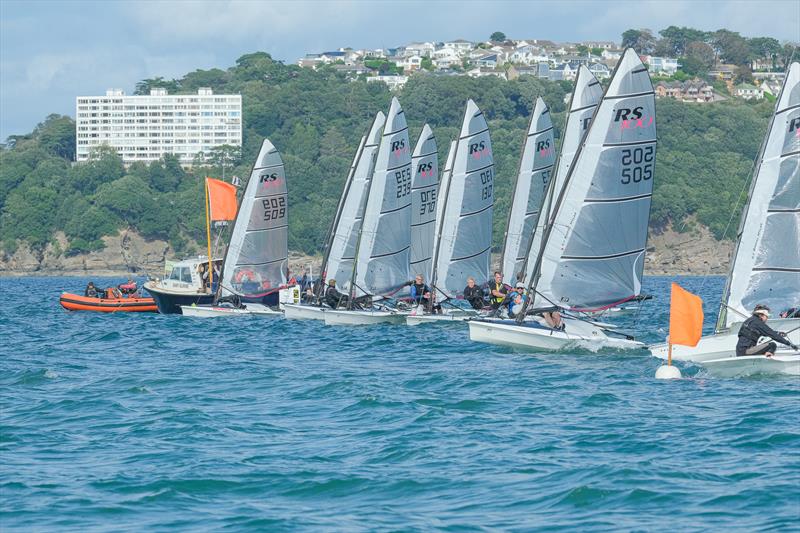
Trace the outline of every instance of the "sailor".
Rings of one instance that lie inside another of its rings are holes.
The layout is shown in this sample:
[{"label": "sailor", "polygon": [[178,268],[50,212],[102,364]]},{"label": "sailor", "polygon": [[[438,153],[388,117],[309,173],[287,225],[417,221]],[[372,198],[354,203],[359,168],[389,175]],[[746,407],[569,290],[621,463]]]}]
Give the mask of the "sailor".
[{"label": "sailor", "polygon": [[467,280],[467,285],[463,292],[464,299],[470,304],[473,309],[480,310],[485,306],[483,290],[475,284],[475,279],[470,276]]},{"label": "sailor", "polygon": [[336,279],[332,279],[328,281],[328,287],[325,293],[325,303],[330,307],[334,309],[338,308],[341,305],[345,304],[348,298],[336,289]]},{"label": "sailor", "polygon": [[781,313],[780,312],[780,317],[783,318],[800,318],[800,307],[792,307]]},{"label": "sailor", "polygon": [[508,287],[502,282],[502,273],[498,271],[494,271],[494,279],[489,283],[490,293],[490,303],[493,309],[497,310],[504,302],[508,293]]},{"label": "sailor", "polygon": [[525,287],[524,283],[518,281],[514,290],[509,295],[508,310],[509,318],[514,318],[523,310],[527,297],[525,293]]},{"label": "sailor", "polygon": [[414,283],[410,286],[410,294],[415,306],[422,305],[427,308],[429,306],[431,297],[431,289],[424,283],[424,279],[421,274],[416,275]]},{"label": "sailor", "polygon": [[136,293],[138,288],[136,283],[130,276],[126,283],[118,285],[119,290],[121,291],[123,295],[132,295]]},{"label": "sailor", "polygon": [[85,290],[85,296],[88,297],[94,298],[98,297],[98,293],[97,289],[92,281],[90,281],[87,286]]},{"label": "sailor", "polygon": [[795,350],[799,349],[786,338],[786,334],[782,332],[778,332],[766,325],[769,315],[770,309],[764,305],[757,305],[754,310],[752,315],[742,324],[738,333],[738,341],[736,347],[736,356],[759,355],[773,356],[777,347],[775,342],[770,341],[758,344],[761,337],[768,337],[780,343],[791,347]]}]

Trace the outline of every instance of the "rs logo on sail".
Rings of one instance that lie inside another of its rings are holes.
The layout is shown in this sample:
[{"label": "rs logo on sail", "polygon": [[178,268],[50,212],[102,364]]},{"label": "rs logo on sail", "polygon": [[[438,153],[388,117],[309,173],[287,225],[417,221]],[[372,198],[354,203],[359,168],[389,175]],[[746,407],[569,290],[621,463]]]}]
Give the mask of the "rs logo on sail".
[{"label": "rs logo on sail", "polygon": [[653,124],[654,120],[653,116],[648,117],[643,114],[643,108],[640,106],[633,109],[625,108],[620,108],[616,109],[616,113],[614,118],[614,122],[620,122],[621,129],[645,128]]},{"label": "rs logo on sail", "polygon": [[420,163],[418,166],[417,173],[424,177],[429,177],[434,175],[433,167],[431,161],[426,163]]}]

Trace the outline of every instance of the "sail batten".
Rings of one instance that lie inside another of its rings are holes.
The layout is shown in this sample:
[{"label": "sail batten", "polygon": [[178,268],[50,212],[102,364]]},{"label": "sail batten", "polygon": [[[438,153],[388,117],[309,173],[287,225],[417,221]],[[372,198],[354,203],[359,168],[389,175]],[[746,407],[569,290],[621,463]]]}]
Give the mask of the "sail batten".
[{"label": "sail batten", "polygon": [[735,249],[717,323],[717,331],[728,328],[750,314],[756,304],[768,305],[777,311],[800,306],[800,63],[794,62],[789,68],[756,162],[747,202],[740,222],[737,245]]}]

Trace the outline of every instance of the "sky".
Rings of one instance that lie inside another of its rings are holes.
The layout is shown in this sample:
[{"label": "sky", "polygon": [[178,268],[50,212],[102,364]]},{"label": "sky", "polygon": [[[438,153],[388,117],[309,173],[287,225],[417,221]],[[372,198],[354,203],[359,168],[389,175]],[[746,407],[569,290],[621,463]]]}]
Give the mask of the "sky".
[{"label": "sky", "polygon": [[619,42],[623,31],[632,28],[648,28],[654,32],[672,25],[711,30],[725,28],[749,37],[770,36],[782,41],[800,41],[800,0],[744,0],[528,1],[368,1],[348,0],[273,2],[254,0],[130,0],[102,1],[0,0],[0,139],[28,132],[52,112],[74,116],[76,95],[103,95],[108,88],[121,88],[131,95],[138,80],[155,77],[176,78],[196,69],[229,68],[240,55],[262,50],[290,64],[306,54],[345,47],[362,48],[394,47],[414,41],[441,41],[460,38],[476,41],[486,40],[493,31],[502,31],[510,38],[537,38],[557,41],[608,40]]}]

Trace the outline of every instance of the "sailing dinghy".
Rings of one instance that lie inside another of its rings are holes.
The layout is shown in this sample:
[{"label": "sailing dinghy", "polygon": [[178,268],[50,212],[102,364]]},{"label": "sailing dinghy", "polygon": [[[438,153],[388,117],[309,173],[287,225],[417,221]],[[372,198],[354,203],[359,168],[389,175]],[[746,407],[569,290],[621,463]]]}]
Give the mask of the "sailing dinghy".
[{"label": "sailing dinghy", "polygon": [[432,256],[434,245],[436,208],[439,183],[438,160],[438,153],[436,140],[429,125],[425,124],[414,149],[412,156],[412,164],[413,178],[411,190],[411,252],[410,270],[412,275],[421,274],[426,282],[430,280],[432,268]]},{"label": "sailing dinghy", "polygon": [[[362,325],[382,323],[401,323],[406,315],[377,303],[395,295],[408,284],[411,241],[411,189],[412,183],[411,152],[405,116],[397,98],[393,98],[382,134],[372,179],[369,184],[365,208],[356,246],[355,263],[351,277],[342,287],[349,292],[348,309],[331,309],[324,312],[325,325]],[[368,309],[356,309],[355,299],[373,304]]]},{"label": "sailing dinghy", "polygon": [[[481,342],[553,350],[580,344],[591,349],[607,346],[619,348],[637,348],[645,346],[624,335],[616,339],[617,333],[605,324],[579,318],[579,313],[615,306],[639,295],[643,272],[656,146],[655,101],[653,87],[646,68],[632,49],[627,49],[618,64],[606,93],[595,111],[587,132],[565,177],[562,188],[553,199],[551,214],[542,234],[542,242],[532,269],[528,286],[526,310],[514,321],[470,320],[470,339]],[[523,321],[525,314],[559,309],[573,313],[572,317],[564,317],[565,329],[552,329],[539,320]]]},{"label": "sailing dinghy", "polygon": [[[278,315],[279,293],[286,285],[288,273],[287,185],[284,167],[280,154],[270,141],[265,138],[240,203],[223,265],[219,290],[214,305],[185,305],[180,307],[184,315],[201,317],[224,316],[240,316],[248,314]],[[226,301],[241,302],[245,307],[220,305]]]},{"label": "sailing dinghy", "polygon": [[[315,296],[319,302],[323,299],[327,280],[333,279],[342,282],[351,278],[354,264],[357,243],[370,184],[375,164],[375,160],[386,118],[382,112],[378,112],[375,117],[367,134],[362,138],[350,169],[336,213],[331,225],[326,243],[322,266],[322,275]],[[323,320],[323,313],[330,308],[321,304],[317,305],[303,304],[288,304],[284,306],[284,316],[288,319],[312,319]]]},{"label": "sailing dinghy", "polygon": [[468,100],[458,141],[455,148],[451,147],[453,157],[452,170],[443,181],[440,190],[441,211],[436,222],[437,233],[433,257],[433,271],[430,283],[431,290],[442,303],[443,315],[417,313],[406,318],[406,324],[415,325],[428,321],[445,321],[464,320],[477,315],[474,311],[453,303],[463,292],[468,277],[472,276],[481,282],[489,277],[492,232],[494,164],[488,125],[483,114],[473,100]]},{"label": "sailing dinghy", "polygon": [[[735,374],[739,366],[748,373],[776,370],[793,372],[791,350],[780,344],[774,358],[769,359],[763,356],[734,357],[740,324],[749,317],[756,304],[769,305],[777,315],[781,310],[800,307],[800,63],[794,62],[789,67],[758,157],[749,192],[749,198],[740,223],[738,238],[721,304],[715,333],[702,338],[696,347],[673,346],[672,359],[701,363],[707,368],[728,375]],[[800,345],[800,318],[769,320],[769,326],[778,331],[788,332],[789,341]],[[668,344],[650,346],[651,354],[663,359],[667,358]]]}]

